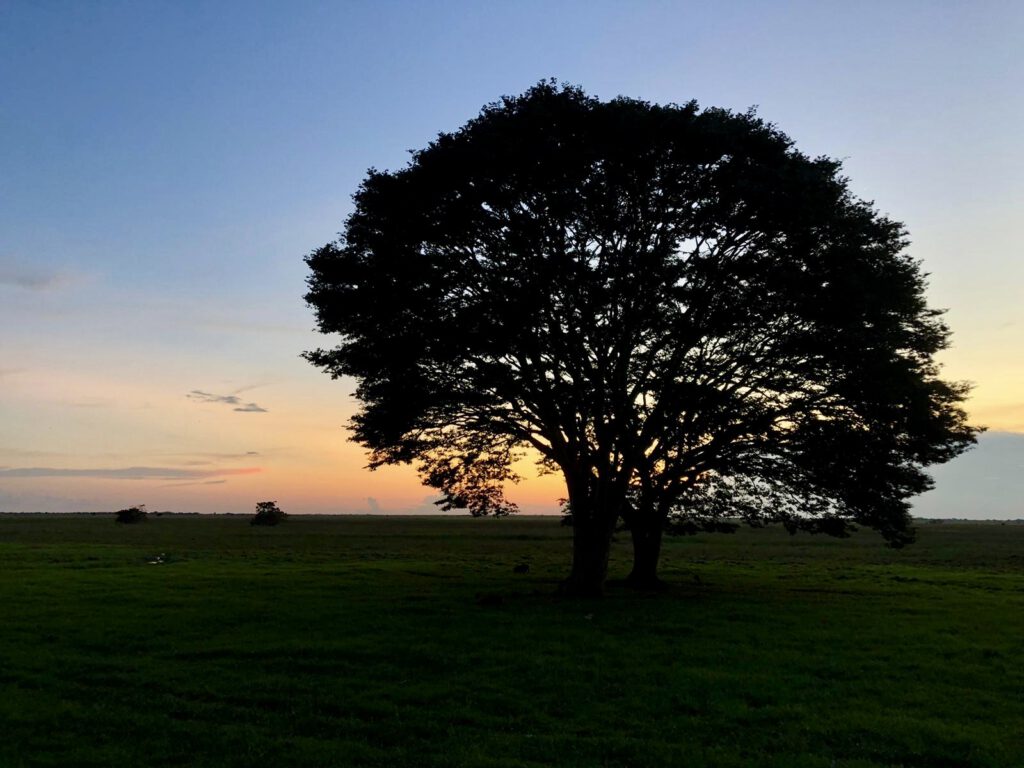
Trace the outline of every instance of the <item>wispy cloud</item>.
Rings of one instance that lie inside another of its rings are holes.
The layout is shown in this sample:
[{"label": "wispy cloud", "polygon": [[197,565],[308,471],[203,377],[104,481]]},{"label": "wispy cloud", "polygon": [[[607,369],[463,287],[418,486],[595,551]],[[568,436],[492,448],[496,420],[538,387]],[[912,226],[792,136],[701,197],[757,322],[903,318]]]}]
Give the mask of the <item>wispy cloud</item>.
[{"label": "wispy cloud", "polygon": [[268,412],[263,408],[254,403],[249,403],[239,407],[234,408],[235,411],[240,412]]},{"label": "wispy cloud", "polygon": [[[253,402],[244,403],[236,394],[222,395],[210,393],[200,390],[193,390],[185,396],[195,401],[205,403],[216,403],[234,406],[233,410],[239,412],[262,413],[268,410]],[[250,388],[244,388],[238,392],[244,391]]]},{"label": "wispy cloud", "polygon": [[186,466],[206,466],[218,461],[250,460],[261,455],[259,451],[246,451],[242,452],[193,452],[188,454],[172,453],[160,453],[151,455],[157,457],[162,461],[169,459],[175,464]]},{"label": "wispy cloud", "polygon": [[108,407],[115,404],[115,401],[105,398],[93,398],[68,402],[68,405],[79,408],[99,408]]},{"label": "wispy cloud", "polygon": [[69,274],[39,265],[14,260],[0,256],[0,285],[35,291],[45,291],[61,287],[70,281]]},{"label": "wispy cloud", "polygon": [[80,478],[134,480],[175,480],[192,481],[225,476],[250,475],[262,472],[262,468],[257,467],[222,469],[206,469],[202,470],[165,467],[132,467],[107,469],[79,468],[29,467],[0,469],[0,478]]},{"label": "wispy cloud", "polygon": [[213,480],[190,482],[186,482],[170,483],[158,486],[160,488],[174,488],[200,485],[204,486],[225,484],[228,480],[222,479],[218,480]]}]

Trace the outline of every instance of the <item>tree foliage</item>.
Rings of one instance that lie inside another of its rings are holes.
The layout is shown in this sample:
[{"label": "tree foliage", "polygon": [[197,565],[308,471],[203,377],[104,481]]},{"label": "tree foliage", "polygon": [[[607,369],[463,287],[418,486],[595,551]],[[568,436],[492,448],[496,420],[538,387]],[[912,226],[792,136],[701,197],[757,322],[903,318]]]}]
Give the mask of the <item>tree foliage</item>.
[{"label": "tree foliage", "polygon": [[663,529],[720,530],[735,520],[843,535],[856,523],[875,528],[897,547],[911,540],[907,499],[931,487],[923,467],[955,457],[976,438],[961,408],[967,387],[942,380],[933,355],[948,345],[949,330],[925,299],[925,276],[908,252],[906,230],[851,194],[838,160],[801,154],[786,135],[754,114],[624,99],[602,102],[575,88],[542,82],[519,97],[504,97],[454,133],[442,133],[398,172],[368,171],[340,239],[309,254],[309,294],[322,333],[338,335],[338,345],[305,354],[334,377],[353,377],[361,408],[351,423],[354,438],[370,450],[370,466],[415,462],[426,483],[442,491],[445,504],[479,515],[514,511],[502,492],[516,458],[528,453],[565,478],[575,540],[571,589],[596,592],[606,576],[609,536],[620,519],[633,531],[636,581],[653,581]]}]

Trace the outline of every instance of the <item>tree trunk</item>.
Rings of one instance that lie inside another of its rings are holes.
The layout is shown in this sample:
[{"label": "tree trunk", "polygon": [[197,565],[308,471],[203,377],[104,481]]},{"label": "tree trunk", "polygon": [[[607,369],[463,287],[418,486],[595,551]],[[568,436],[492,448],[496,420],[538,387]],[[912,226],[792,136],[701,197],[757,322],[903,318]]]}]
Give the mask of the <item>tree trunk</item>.
[{"label": "tree trunk", "polygon": [[578,519],[574,513],[573,538],[573,555],[572,568],[569,576],[561,585],[561,593],[568,596],[579,597],[598,597],[602,595],[605,581],[607,576],[612,534],[614,530],[614,519],[610,522],[598,519]]},{"label": "tree trunk", "polygon": [[632,536],[634,560],[632,569],[625,583],[632,588],[650,590],[662,589],[667,585],[658,578],[657,572],[662,540],[663,528],[660,519],[652,520],[648,519],[640,521],[634,520],[630,526]]}]

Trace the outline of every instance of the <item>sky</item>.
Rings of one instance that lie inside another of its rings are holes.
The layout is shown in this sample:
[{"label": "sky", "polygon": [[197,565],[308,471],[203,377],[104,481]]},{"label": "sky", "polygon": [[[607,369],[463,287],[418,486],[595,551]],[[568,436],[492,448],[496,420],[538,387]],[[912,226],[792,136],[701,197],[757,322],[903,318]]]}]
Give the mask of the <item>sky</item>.
[{"label": "sky", "polygon": [[[974,382],[968,413],[989,430],[973,451],[933,471],[937,488],[915,500],[915,514],[935,517],[1024,518],[1024,276],[1020,228],[1024,199],[1024,48],[1024,4],[1016,2],[494,2],[0,2],[0,511],[103,511],[143,503],[156,510],[245,513],[269,498],[293,513],[430,511],[434,497],[407,467],[367,471],[365,455],[343,429],[355,408],[352,381],[334,381],[300,358],[301,351],[331,343],[314,332],[313,313],[304,303],[307,252],[337,237],[367,168],[397,169],[439,132],[455,130],[487,104],[552,76],[604,99],[620,96],[757,111],[788,134],[805,154],[840,157],[854,193],[905,225],[930,281],[930,303],[946,310],[954,346],[942,354],[944,377]],[[508,490],[524,512],[553,512],[562,490],[550,475]]]}]

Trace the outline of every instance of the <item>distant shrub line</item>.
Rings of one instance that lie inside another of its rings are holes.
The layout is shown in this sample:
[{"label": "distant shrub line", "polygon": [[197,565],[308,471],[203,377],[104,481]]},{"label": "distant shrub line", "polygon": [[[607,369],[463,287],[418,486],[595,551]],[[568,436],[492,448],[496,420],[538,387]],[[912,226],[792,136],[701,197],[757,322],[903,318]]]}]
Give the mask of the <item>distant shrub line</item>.
[{"label": "distant shrub line", "polygon": [[[256,512],[250,521],[250,525],[275,526],[282,522],[288,515],[279,508],[275,501],[264,501],[256,503]],[[115,515],[115,521],[119,524],[132,524],[144,522],[148,518],[149,514],[144,503],[139,505],[117,511]],[[157,517],[163,514],[175,514],[168,512],[156,512]]]}]

